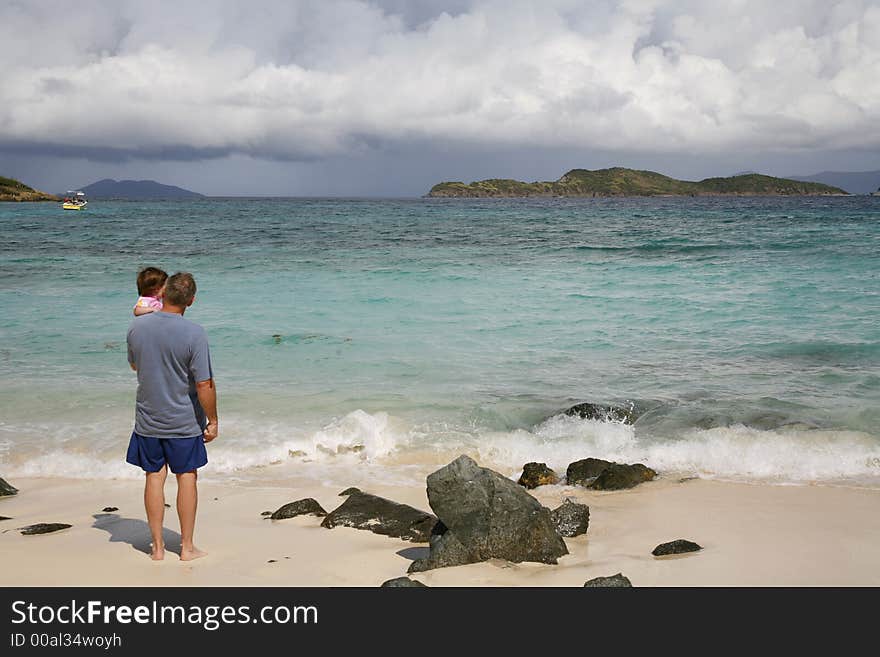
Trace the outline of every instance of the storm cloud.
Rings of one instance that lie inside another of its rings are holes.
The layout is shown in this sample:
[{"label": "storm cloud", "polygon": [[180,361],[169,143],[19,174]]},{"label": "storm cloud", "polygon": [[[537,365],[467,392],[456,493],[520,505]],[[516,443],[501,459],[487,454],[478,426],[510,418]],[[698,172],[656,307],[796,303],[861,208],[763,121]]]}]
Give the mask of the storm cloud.
[{"label": "storm cloud", "polygon": [[496,148],[551,147],[710,155],[729,150],[811,151],[880,148],[880,2],[805,0],[699,2],[654,0],[428,2],[336,0],[225,2],[83,0],[79,2],[5,2],[0,5],[0,151],[102,159],[190,160],[233,156],[304,161],[354,155],[392,145],[427,143]]}]

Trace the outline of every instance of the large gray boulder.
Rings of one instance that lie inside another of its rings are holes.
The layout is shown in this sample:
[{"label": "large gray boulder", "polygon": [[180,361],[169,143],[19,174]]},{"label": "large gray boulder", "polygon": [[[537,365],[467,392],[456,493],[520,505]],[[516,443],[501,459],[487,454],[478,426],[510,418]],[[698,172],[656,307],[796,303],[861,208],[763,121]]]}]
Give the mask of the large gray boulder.
[{"label": "large gray boulder", "polygon": [[16,495],[18,493],[18,489],[17,489],[11,485],[2,478],[0,478],[0,497]]},{"label": "large gray boulder", "polygon": [[409,572],[419,572],[435,568],[473,563],[495,558],[516,562],[528,561],[555,564],[558,558],[568,553],[565,543],[556,531],[550,512],[520,486],[498,473],[480,466],[466,455],[461,457],[427,477],[427,492],[430,505],[440,520],[430,537],[430,552],[428,557],[415,561],[409,568]]},{"label": "large gray boulder", "polygon": [[321,526],[329,529],[338,526],[343,526],[372,531],[372,532],[418,543],[428,542],[432,530],[438,519],[432,515],[409,506],[380,497],[358,491],[351,493],[343,503],[323,519]]}]

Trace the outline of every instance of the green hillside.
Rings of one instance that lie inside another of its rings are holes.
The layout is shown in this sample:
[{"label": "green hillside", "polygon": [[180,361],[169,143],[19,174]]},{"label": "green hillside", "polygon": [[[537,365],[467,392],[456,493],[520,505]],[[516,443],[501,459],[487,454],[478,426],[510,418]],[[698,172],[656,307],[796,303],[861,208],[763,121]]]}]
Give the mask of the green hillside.
[{"label": "green hillside", "polygon": [[57,197],[34,189],[14,179],[4,177],[0,176],[0,201],[59,201]]},{"label": "green hillside", "polygon": [[777,195],[846,195],[844,190],[819,183],[797,181],[756,174],[748,174],[722,178],[709,178],[698,182],[678,180],[655,172],[616,167],[602,170],[573,169],[554,182],[536,182],[530,183],[504,179],[491,179],[465,184],[461,182],[444,182],[434,186],[426,196],[431,197],[461,197],[474,198],[497,197],[575,197],[636,196]]}]

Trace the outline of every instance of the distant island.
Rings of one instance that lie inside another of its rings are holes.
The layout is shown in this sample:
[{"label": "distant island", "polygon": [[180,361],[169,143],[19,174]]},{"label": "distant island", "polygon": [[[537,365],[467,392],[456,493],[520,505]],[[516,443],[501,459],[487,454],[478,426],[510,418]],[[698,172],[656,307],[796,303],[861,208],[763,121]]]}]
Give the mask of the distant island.
[{"label": "distant island", "polygon": [[19,202],[60,201],[58,197],[34,189],[26,185],[15,179],[0,177],[0,202]]},{"label": "distant island", "polygon": [[529,183],[506,179],[491,179],[465,184],[461,182],[443,182],[433,186],[426,197],[441,198],[592,197],[639,196],[754,196],[793,195],[823,196],[828,195],[848,195],[843,189],[820,183],[799,181],[751,173],[727,177],[709,178],[696,182],[679,180],[654,172],[615,167],[597,170],[573,169],[554,182],[537,182]]},{"label": "distant island", "polygon": [[841,188],[852,194],[871,194],[880,184],[880,169],[875,171],[853,172],[826,171],[808,176],[788,176],[793,180],[823,183]]},{"label": "distant island", "polygon": [[79,189],[86,194],[88,199],[124,200],[195,199],[204,198],[204,195],[175,186],[162,184],[152,180],[122,180],[104,179]]}]

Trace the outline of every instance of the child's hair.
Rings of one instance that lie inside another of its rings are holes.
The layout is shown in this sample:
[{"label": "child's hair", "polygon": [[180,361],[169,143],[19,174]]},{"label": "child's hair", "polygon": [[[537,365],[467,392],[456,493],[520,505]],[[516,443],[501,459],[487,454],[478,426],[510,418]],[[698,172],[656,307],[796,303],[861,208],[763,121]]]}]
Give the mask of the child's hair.
[{"label": "child's hair", "polygon": [[137,287],[139,296],[154,296],[165,283],[168,277],[167,273],[160,269],[153,267],[147,267],[139,272],[137,278]]}]

